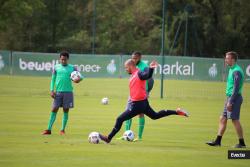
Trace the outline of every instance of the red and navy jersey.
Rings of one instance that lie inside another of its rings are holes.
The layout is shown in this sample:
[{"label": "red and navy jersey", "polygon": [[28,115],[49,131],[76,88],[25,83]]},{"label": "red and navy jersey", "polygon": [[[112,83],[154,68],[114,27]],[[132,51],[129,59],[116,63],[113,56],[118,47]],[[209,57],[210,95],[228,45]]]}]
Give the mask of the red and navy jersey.
[{"label": "red and navy jersey", "polygon": [[140,69],[136,69],[131,75],[129,80],[130,98],[131,101],[141,101],[147,99],[146,84],[146,80],[147,80],[152,77],[153,73],[153,69],[151,68],[147,68],[143,71],[138,70]]}]

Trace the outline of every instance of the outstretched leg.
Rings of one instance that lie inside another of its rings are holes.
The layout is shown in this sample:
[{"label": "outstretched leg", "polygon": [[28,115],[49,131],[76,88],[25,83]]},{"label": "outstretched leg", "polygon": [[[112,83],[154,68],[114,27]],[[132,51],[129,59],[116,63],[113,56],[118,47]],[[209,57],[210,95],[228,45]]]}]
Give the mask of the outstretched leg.
[{"label": "outstretched leg", "polygon": [[130,110],[127,110],[121,114],[116,120],[115,126],[114,127],[110,134],[109,133],[108,138],[111,142],[112,139],[115,135],[120,130],[122,125],[124,121],[132,118],[136,116],[137,114],[138,116],[138,113]]},{"label": "outstretched leg", "polygon": [[179,108],[176,111],[172,110],[162,110],[158,112],[156,112],[151,108],[149,104],[148,105],[147,110],[143,113],[145,114],[149,117],[154,120],[159,119],[163,117],[165,117],[171,115],[179,115],[188,117],[188,113],[185,111]]},{"label": "outstretched leg", "polygon": [[140,114],[140,109],[145,110],[146,106],[144,101],[138,101],[140,102],[135,102],[130,104],[127,108],[121,115],[117,117],[116,122],[114,127],[108,136],[105,136],[101,134],[99,134],[101,139],[107,143],[109,143],[116,134],[120,130],[122,125],[124,121],[132,118],[139,114]]}]

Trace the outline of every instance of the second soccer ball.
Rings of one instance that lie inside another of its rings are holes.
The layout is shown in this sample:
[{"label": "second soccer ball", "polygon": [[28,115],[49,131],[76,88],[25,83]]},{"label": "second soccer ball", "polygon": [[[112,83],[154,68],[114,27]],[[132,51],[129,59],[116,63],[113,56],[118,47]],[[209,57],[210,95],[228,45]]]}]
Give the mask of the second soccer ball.
[{"label": "second soccer ball", "polygon": [[102,98],[101,102],[103,105],[107,105],[109,101],[110,100],[106,97]]}]

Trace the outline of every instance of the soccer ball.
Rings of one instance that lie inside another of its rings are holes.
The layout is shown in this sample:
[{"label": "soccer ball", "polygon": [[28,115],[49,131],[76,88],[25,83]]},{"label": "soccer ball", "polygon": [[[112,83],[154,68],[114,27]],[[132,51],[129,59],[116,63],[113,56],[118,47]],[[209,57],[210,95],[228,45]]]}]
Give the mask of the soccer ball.
[{"label": "soccer ball", "polygon": [[98,132],[91,132],[88,137],[88,139],[89,143],[96,144],[98,144],[100,141],[100,137]]},{"label": "soccer ball", "polygon": [[124,132],[123,137],[125,140],[129,141],[133,141],[134,139],[134,135],[133,131],[129,130],[128,130]]},{"label": "soccer ball", "polygon": [[82,78],[82,76],[80,72],[78,71],[73,71],[70,76],[70,77],[72,81],[76,81],[79,77]]},{"label": "soccer ball", "polygon": [[101,102],[103,105],[107,105],[109,101],[110,100],[106,97],[102,98]]}]

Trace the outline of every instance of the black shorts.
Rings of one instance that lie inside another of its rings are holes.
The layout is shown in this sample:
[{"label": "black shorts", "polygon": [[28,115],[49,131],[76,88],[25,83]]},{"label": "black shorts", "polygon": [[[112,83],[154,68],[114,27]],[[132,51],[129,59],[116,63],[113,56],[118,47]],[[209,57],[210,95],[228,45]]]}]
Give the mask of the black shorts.
[{"label": "black shorts", "polygon": [[241,119],[240,118],[240,111],[241,105],[243,101],[243,99],[241,95],[237,95],[237,96],[233,102],[232,106],[232,110],[231,112],[227,111],[227,104],[230,99],[230,97],[227,97],[226,102],[225,100],[224,110],[222,114],[222,115],[228,119],[237,120]]},{"label": "black shorts", "polygon": [[71,92],[56,92],[56,93],[53,104],[53,108],[57,108],[61,107],[66,108],[72,108],[74,107],[73,98],[73,93]]}]

